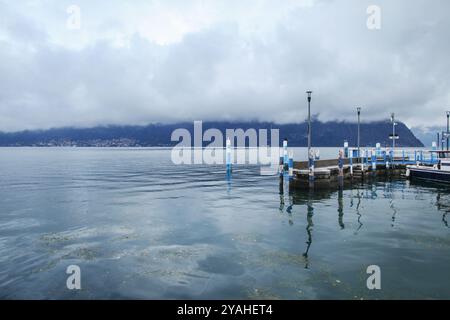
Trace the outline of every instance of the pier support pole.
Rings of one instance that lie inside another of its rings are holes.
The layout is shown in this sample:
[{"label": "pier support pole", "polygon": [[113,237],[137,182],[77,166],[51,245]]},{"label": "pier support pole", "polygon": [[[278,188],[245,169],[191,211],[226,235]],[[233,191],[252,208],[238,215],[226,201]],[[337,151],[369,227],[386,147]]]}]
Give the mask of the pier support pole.
[{"label": "pier support pole", "polygon": [[392,164],[392,169],[396,168],[395,167],[394,151],[392,150],[391,149],[389,156],[390,160]]},{"label": "pier support pole", "polygon": [[308,160],[309,168],[309,186],[312,187],[314,186],[314,151],[311,149],[308,155],[309,161]]}]

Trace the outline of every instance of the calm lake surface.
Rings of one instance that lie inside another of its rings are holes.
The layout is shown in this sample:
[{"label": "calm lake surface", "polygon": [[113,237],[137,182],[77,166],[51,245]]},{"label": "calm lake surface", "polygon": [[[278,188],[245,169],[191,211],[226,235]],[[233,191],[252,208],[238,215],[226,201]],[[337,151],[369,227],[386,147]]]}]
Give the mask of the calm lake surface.
[{"label": "calm lake surface", "polygon": [[[450,190],[442,186],[411,182],[401,179],[354,185],[342,191],[334,190],[316,192],[300,191],[290,192],[286,185],[281,189],[278,176],[260,176],[258,166],[235,166],[231,180],[227,180],[224,166],[187,165],[175,166],[170,162],[170,150],[155,149],[7,148],[0,148],[0,299],[106,299],[113,298],[162,299],[184,298],[193,299],[357,299],[450,298],[450,231],[448,223],[450,208]],[[68,291],[66,267],[77,264],[81,269],[81,290]],[[381,269],[381,290],[368,291],[366,267],[377,264]],[[337,155],[337,149],[321,149],[321,155]]]}]

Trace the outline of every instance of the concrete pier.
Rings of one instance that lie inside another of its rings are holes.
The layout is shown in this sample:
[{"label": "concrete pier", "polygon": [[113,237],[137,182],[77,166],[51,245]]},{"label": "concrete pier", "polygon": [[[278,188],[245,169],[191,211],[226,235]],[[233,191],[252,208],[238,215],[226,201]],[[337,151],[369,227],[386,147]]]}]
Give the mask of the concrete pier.
[{"label": "concrete pier", "polygon": [[292,172],[292,177],[289,186],[295,188],[311,188],[309,187],[320,188],[335,187],[340,184],[355,181],[362,181],[374,176],[399,176],[406,173],[406,168],[407,164],[404,158],[394,158],[393,163],[389,164],[384,158],[376,158],[376,163],[374,157],[354,158],[343,158],[342,155],[337,159],[315,161],[314,166],[314,171],[311,172],[308,161],[294,162]]}]

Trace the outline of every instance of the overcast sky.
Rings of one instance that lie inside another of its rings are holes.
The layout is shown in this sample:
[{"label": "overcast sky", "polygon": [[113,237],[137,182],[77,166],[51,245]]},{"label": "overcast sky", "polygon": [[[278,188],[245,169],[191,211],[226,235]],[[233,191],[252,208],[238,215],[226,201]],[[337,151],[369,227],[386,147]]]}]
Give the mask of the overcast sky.
[{"label": "overcast sky", "polygon": [[[450,0],[303,0],[263,1],[201,0],[126,1],[58,0],[12,1],[0,0],[0,131],[72,126],[84,127],[107,124],[139,124],[201,120],[251,120],[274,121],[282,123],[303,121],[307,113],[305,90],[313,90],[312,112],[321,120],[356,120],[355,106],[363,106],[363,120],[387,119],[391,112],[410,126],[431,126],[445,124],[445,110],[450,109]],[[381,10],[381,29],[368,29],[368,5],[378,5]],[[79,7],[81,21],[77,30],[76,14],[67,11],[72,4]]]}]

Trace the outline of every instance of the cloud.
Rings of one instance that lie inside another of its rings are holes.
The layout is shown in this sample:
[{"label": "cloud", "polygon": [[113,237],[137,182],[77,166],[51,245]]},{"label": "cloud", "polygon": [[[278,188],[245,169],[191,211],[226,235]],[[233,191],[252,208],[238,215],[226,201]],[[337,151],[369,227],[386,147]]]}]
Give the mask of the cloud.
[{"label": "cloud", "polygon": [[420,127],[436,125],[446,120],[444,112],[450,104],[449,81],[450,64],[447,54],[450,48],[447,38],[450,22],[446,17],[450,4],[444,0],[429,1],[421,0],[376,1],[381,9],[381,30],[369,30],[366,26],[368,1],[250,1],[137,1],[132,4],[116,1],[77,1],[81,11],[81,30],[66,29],[67,8],[73,2],[51,1],[0,2],[0,130],[6,131],[67,126],[87,127],[102,124],[138,124],[200,120],[258,120],[284,122],[301,122],[306,116],[305,90],[313,89],[313,112],[322,120],[355,120],[355,106],[362,106],[364,120],[388,119],[390,112],[396,112],[397,118],[412,126]]}]

